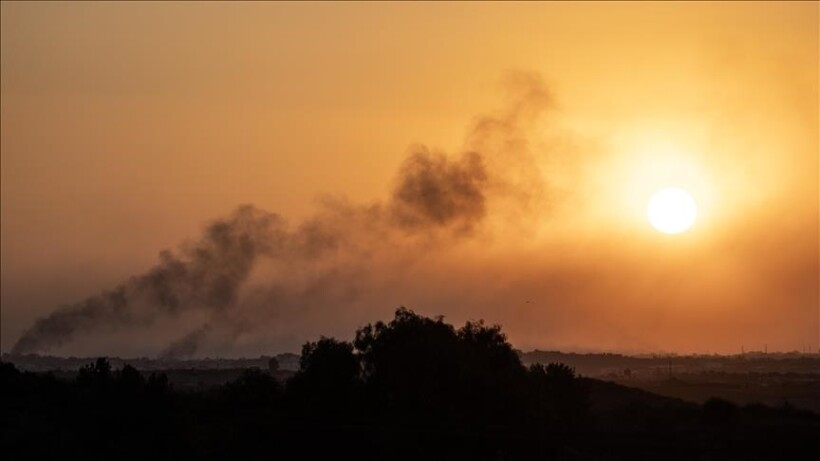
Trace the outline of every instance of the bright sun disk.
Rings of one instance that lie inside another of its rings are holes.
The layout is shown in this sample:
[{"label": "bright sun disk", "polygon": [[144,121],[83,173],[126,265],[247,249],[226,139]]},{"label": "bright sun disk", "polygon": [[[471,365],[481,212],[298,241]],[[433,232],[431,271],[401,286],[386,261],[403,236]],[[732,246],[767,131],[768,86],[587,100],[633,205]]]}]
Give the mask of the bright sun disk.
[{"label": "bright sun disk", "polygon": [[656,192],[649,201],[647,208],[647,216],[650,223],[654,228],[663,233],[670,234],[678,234],[686,231],[692,227],[697,215],[697,207],[695,202],[691,195],[686,191],[680,188],[674,187],[667,187]]}]

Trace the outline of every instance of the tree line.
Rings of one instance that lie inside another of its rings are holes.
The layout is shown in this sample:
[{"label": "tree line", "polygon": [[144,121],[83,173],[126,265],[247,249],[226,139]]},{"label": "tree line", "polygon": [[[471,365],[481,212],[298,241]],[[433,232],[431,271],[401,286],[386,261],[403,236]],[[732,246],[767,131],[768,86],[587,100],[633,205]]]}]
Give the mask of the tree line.
[{"label": "tree line", "polygon": [[[730,420],[750,421],[748,410],[720,400],[700,407],[694,405],[626,407],[605,415],[591,403],[595,394],[616,402],[624,392],[618,387],[601,387],[602,383],[576,376],[574,370],[562,364],[524,366],[499,326],[472,321],[457,329],[440,318],[428,318],[401,307],[390,322],[369,324],[358,330],[352,343],[324,337],[303,346],[298,373],[284,383],[258,368],[248,369],[237,379],[215,388],[183,391],[174,389],[163,374],[152,373],[146,377],[128,364],[114,371],[104,357],[81,368],[73,383],[44,374],[22,373],[9,363],[0,364],[2,392],[0,451],[16,459],[81,458],[88,459],[143,459],[147,458],[224,459],[598,459],[621,452],[652,454],[695,429],[704,430],[712,444],[737,425]],[[781,412],[764,414],[766,424],[785,420],[800,430],[810,431],[819,428],[816,415]],[[635,435],[653,433],[660,446]],[[792,450],[801,455],[803,448],[788,439]],[[737,434],[749,434],[747,427]]]}]

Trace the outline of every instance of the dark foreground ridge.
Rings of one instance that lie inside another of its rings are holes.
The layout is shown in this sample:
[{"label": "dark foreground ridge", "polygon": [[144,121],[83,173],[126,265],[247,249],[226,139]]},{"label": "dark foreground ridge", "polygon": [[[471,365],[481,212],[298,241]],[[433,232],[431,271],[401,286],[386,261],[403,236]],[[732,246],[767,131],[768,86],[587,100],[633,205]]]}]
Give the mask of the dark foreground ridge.
[{"label": "dark foreground ridge", "polygon": [[700,405],[612,383],[576,376],[573,369],[560,363],[524,365],[498,326],[473,321],[457,329],[440,319],[430,319],[401,308],[390,323],[376,322],[357,331],[353,343],[326,338],[304,345],[297,372],[285,381],[273,360],[268,369],[251,368],[221,387],[177,389],[162,373],[154,372],[146,377],[130,365],[114,370],[105,358],[81,368],[72,381],[49,375],[18,371],[11,363],[0,363],[0,451],[6,459],[144,459],[148,458],[211,459],[803,459],[817,459],[820,416],[785,405],[777,408],[758,405],[739,406],[722,399],[711,399]]}]

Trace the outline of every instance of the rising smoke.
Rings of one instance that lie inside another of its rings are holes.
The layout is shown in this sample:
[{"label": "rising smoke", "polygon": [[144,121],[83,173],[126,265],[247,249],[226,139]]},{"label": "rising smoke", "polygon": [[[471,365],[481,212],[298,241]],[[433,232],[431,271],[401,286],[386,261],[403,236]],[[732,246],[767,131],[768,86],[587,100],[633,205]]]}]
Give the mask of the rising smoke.
[{"label": "rising smoke", "polygon": [[[393,193],[385,202],[358,206],[341,201],[326,201],[315,215],[294,228],[280,216],[249,205],[240,206],[228,217],[211,223],[197,241],[183,245],[176,253],[163,251],[156,266],[109,291],[78,303],[58,308],[48,316],[38,319],[16,343],[11,353],[20,354],[44,352],[71,341],[79,334],[151,325],[157,321],[193,312],[202,313],[208,320],[167,346],[162,355],[168,357],[190,356],[197,352],[201,343],[218,330],[233,338],[278,319],[278,312],[294,312],[309,304],[340,305],[356,296],[364,272],[376,270],[366,264],[376,253],[408,248],[423,240],[426,249],[473,236],[493,210],[524,207],[543,193],[543,182],[527,147],[523,129],[549,106],[549,97],[538,77],[518,73],[509,82],[513,95],[511,107],[499,116],[479,118],[467,139],[464,153],[453,157],[419,146],[413,149],[398,172]],[[255,268],[263,261],[283,268],[243,295]]]}]

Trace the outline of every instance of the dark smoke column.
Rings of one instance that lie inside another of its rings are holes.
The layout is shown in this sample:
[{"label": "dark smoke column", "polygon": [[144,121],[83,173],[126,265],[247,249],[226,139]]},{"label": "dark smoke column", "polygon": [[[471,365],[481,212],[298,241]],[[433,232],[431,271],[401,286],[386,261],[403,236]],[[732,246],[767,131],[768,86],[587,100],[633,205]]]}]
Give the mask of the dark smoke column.
[{"label": "dark smoke column", "polygon": [[114,289],[76,304],[63,307],[40,319],[18,340],[12,350],[14,354],[43,352],[71,340],[78,333],[101,327],[118,327],[150,324],[161,316],[173,315],[191,309],[225,310],[235,302],[242,283],[247,279],[256,260],[263,255],[274,256],[282,252],[288,238],[283,222],[277,215],[261,211],[251,206],[246,205],[238,208],[229,218],[212,223],[199,241],[183,249],[178,256],[166,251],[161,253],[159,263],[146,273],[132,278]]}]

